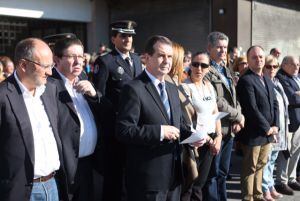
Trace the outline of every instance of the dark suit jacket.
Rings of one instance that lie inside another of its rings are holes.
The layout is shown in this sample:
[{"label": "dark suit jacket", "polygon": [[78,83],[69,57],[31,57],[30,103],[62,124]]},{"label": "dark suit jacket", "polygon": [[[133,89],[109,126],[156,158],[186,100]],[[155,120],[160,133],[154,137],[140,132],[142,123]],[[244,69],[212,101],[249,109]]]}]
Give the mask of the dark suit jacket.
[{"label": "dark suit jacket", "polygon": [[[34,175],[34,165],[35,161],[34,154],[34,148],[33,135],[29,117],[21,91],[13,75],[0,84],[0,155],[0,201],[21,201],[29,200],[32,188]],[[48,82],[45,91],[41,97],[43,102],[57,143],[57,147],[60,155],[61,169],[63,169],[62,144],[58,134],[57,126],[58,122],[58,103],[56,100],[56,87]],[[65,185],[64,180],[59,180],[63,182],[59,186],[61,187]],[[64,188],[60,188],[61,191]]]},{"label": "dark suit jacket", "polygon": [[283,69],[280,69],[276,75],[282,85],[287,96],[289,101],[289,117],[290,121],[289,130],[291,132],[296,132],[300,125],[300,106],[299,108],[300,100],[300,96],[295,94],[295,91],[300,91],[300,89],[295,80],[285,72],[284,71]]},{"label": "dark suit jacket", "polygon": [[[68,185],[70,188],[72,184],[74,184],[75,175],[77,168],[80,140],[80,122],[75,108],[72,99],[69,94],[66,88],[63,80],[58,73],[56,69],[53,69],[52,75],[49,79],[49,83],[50,82],[54,83],[57,87],[58,91],[58,96],[59,100],[62,104],[59,110],[60,120],[58,129],[63,146],[63,151],[65,166],[68,181]],[[98,106],[100,101],[101,93],[98,93],[96,99],[88,96],[84,96],[87,101],[93,114],[97,113]],[[99,132],[99,125],[96,124]],[[95,120],[96,123],[96,117]]]},{"label": "dark suit jacket", "polygon": [[[180,148],[178,140],[174,141],[160,140],[161,125],[172,125],[180,129],[183,138],[191,134],[182,124],[180,100],[179,100],[177,87],[170,83],[166,82],[166,90],[168,94],[171,110],[172,119],[170,120],[158,93],[147,74],[144,72],[123,88],[120,99],[119,112],[117,120],[116,133],[117,138],[127,145],[127,162],[126,169],[128,185],[129,189],[136,188],[136,189],[160,191],[170,189],[173,181],[172,179],[177,179],[177,182],[181,182],[181,171]],[[175,166],[179,168],[176,171]],[[176,156],[178,160],[175,161]]]},{"label": "dark suit jacket", "polygon": [[265,135],[271,126],[275,126],[279,127],[278,102],[277,102],[274,90],[274,86],[270,79],[266,77],[263,77],[265,85],[265,87],[262,83],[258,75],[249,69],[239,80],[237,86],[237,94],[242,108],[242,112],[245,117],[245,127],[241,130],[240,135],[242,142],[247,145],[254,146],[263,145],[272,141],[274,137]]},{"label": "dark suit jacket", "polygon": [[130,66],[123,60],[117,51],[114,48],[111,52],[103,56],[98,57],[95,63],[95,68],[94,82],[95,86],[110,102],[102,108],[102,116],[101,120],[104,126],[103,129],[103,133],[105,136],[110,135],[112,138],[114,130],[116,110],[117,110],[118,106],[120,92],[124,85],[140,74],[142,71],[142,67],[140,59],[138,55],[134,53],[130,53],[130,57],[132,58],[133,64],[135,70],[134,77],[130,70]]}]

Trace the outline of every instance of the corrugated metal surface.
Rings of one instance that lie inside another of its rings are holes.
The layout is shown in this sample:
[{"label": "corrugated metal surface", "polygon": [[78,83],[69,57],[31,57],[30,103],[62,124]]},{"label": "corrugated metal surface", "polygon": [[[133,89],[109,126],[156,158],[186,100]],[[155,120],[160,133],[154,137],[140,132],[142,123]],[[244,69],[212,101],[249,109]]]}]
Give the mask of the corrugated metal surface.
[{"label": "corrugated metal surface", "polygon": [[276,1],[266,0],[261,0],[259,1],[254,1],[252,9],[253,9],[253,15],[252,40],[252,44],[260,44],[268,53],[272,47],[278,47],[282,52],[281,60],[286,54],[291,54],[296,56],[300,56],[300,2],[296,1],[292,2],[281,0]]}]

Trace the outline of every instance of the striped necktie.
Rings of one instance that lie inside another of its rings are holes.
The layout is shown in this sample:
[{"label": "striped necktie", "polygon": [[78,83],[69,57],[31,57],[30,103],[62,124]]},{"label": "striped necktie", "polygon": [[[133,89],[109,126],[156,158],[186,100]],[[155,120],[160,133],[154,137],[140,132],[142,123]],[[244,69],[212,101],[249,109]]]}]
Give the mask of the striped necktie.
[{"label": "striped necktie", "polygon": [[168,99],[167,93],[165,88],[165,84],[166,83],[162,82],[158,84],[160,91],[160,97],[165,108],[167,112],[168,116],[169,120],[171,116],[170,105]]}]

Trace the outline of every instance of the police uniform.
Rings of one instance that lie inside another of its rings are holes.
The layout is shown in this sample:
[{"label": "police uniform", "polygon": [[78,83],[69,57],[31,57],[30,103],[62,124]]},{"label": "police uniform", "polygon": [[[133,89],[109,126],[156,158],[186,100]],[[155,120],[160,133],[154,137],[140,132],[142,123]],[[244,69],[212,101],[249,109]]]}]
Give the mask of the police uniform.
[{"label": "police uniform", "polygon": [[[107,98],[108,102],[101,110],[100,119],[102,126],[102,141],[104,157],[103,171],[104,177],[104,187],[103,191],[104,195],[104,201],[120,201],[122,192],[123,180],[123,169],[125,161],[125,149],[123,145],[115,139],[115,121],[118,105],[120,92],[124,85],[132,80],[142,72],[142,65],[139,56],[134,53],[129,53],[130,60],[129,62],[124,59],[116,48],[113,48],[113,50],[105,55],[97,57],[94,66],[94,83],[96,88]],[[111,24],[111,31],[123,34],[135,35],[135,29],[136,23],[132,21],[119,21]]]}]

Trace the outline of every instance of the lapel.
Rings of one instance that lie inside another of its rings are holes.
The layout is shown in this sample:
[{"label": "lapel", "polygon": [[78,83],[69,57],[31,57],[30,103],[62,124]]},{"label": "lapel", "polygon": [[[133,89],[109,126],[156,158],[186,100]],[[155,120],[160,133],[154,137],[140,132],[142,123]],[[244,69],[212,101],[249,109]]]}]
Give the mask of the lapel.
[{"label": "lapel", "polygon": [[[56,140],[59,152],[60,153],[61,153],[62,147],[58,133],[57,127],[58,125],[57,118],[58,120],[58,115],[57,107],[57,106],[53,100],[55,100],[55,97],[51,96],[51,94],[49,94],[49,88],[47,85],[45,91],[42,95],[41,98],[43,103],[50,123],[53,131],[54,136]],[[56,110],[53,108],[57,108]],[[52,102],[51,100],[52,98]]]},{"label": "lapel", "polygon": [[141,73],[142,71],[141,64],[139,62],[139,57],[138,57],[134,54],[130,53],[131,58],[133,62],[134,70],[135,68],[134,77],[135,77]]},{"label": "lapel", "polygon": [[[222,79],[222,76],[225,77],[222,75],[221,74],[221,73],[215,69],[216,68],[212,66],[211,69],[212,73],[216,75],[217,77],[222,83],[226,89],[231,95],[232,97],[231,89],[227,86],[227,82],[226,84],[224,79]],[[226,69],[225,72],[227,73]],[[232,79],[231,82],[233,83]]]},{"label": "lapel", "polygon": [[15,76],[11,76],[10,80],[8,83],[8,89],[11,93],[8,94],[8,98],[12,106],[12,111],[14,114],[19,124],[21,132],[26,149],[27,150],[32,164],[34,165],[35,158],[34,151],[34,147],[33,134],[29,116],[26,107],[21,91],[14,77]]},{"label": "lapel", "polygon": [[265,81],[265,77],[263,77],[263,78],[265,85],[265,87],[263,84],[261,80],[258,75],[254,74],[255,73],[251,71],[253,74],[255,81],[256,84],[257,82],[257,86],[261,89],[259,90],[263,92],[268,96],[269,95],[266,86],[267,88],[267,82]]},{"label": "lapel", "polygon": [[270,83],[269,81],[264,75],[263,78],[265,80],[266,90],[268,96],[268,100],[269,104],[271,107],[272,109],[273,107],[273,98],[271,97],[274,97],[270,95],[273,93],[271,93],[274,88],[272,88],[273,85],[270,80]]},{"label": "lapel", "polygon": [[166,82],[166,90],[168,95],[170,107],[171,113],[171,117],[173,125],[177,125],[178,122],[175,122],[175,114],[179,114],[176,112],[176,108],[177,110],[178,108],[177,109],[176,106],[175,102],[177,93],[175,93],[172,91],[170,86],[168,82]]},{"label": "lapel", "polygon": [[[145,71],[144,70],[143,74],[142,74],[146,82],[145,83],[145,87],[149,93],[152,97],[154,101],[160,110],[166,120],[169,124],[171,123],[168,117],[167,111],[166,110],[162,102],[158,92],[157,91],[156,87],[154,85],[151,80],[147,75]],[[171,111],[171,116],[172,114],[172,109]],[[168,94],[168,91],[167,92]],[[168,95],[169,97],[169,94]]]},{"label": "lapel", "polygon": [[116,62],[118,66],[121,66],[128,75],[132,78],[133,78],[133,73],[131,72],[129,64],[126,63],[126,62],[120,55],[116,50],[112,50],[115,51],[111,54],[113,55]]},{"label": "lapel", "polygon": [[59,92],[59,99],[60,99],[62,103],[66,104],[69,109],[75,114],[77,115],[77,113],[71,98],[66,88],[65,87],[64,82],[60,75],[58,73],[56,69],[53,69],[53,72],[52,77],[56,79],[57,79],[58,83],[57,85]]}]

